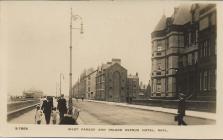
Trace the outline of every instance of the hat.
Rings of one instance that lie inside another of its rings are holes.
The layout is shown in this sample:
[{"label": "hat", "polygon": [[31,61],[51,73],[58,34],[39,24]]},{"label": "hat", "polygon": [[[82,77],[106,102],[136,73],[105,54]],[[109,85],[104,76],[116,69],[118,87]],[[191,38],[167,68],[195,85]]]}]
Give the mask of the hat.
[{"label": "hat", "polygon": [[185,94],[181,93],[179,93],[179,98],[185,99],[184,98],[187,96]]}]

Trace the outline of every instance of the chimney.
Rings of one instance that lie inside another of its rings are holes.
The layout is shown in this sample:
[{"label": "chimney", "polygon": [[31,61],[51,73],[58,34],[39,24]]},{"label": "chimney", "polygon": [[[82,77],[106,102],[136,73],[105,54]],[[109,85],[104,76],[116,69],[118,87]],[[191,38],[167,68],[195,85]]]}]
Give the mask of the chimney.
[{"label": "chimney", "polygon": [[174,10],[174,16],[175,18],[177,11],[178,13],[179,7],[175,7]]},{"label": "chimney", "polygon": [[121,59],[119,59],[115,58],[117,59],[113,58],[112,60],[112,64],[113,64],[117,63],[121,65]]}]

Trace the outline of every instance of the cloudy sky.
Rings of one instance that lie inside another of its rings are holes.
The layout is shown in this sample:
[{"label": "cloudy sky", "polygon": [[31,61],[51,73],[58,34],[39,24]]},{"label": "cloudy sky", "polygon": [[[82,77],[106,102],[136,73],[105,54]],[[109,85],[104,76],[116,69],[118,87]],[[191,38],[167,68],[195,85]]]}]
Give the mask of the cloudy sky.
[{"label": "cloudy sky", "polygon": [[[73,7],[73,14],[78,14],[83,18],[84,26],[84,34],[80,34],[78,30],[73,30],[73,83],[77,81],[78,77],[83,70],[91,67],[95,68],[103,63],[105,63],[113,58],[120,58],[124,67],[128,70],[128,74],[132,74],[139,73],[140,81],[147,84],[150,78],[151,64],[151,50],[150,52],[151,42],[150,35],[159,20],[164,13],[168,16],[172,14],[173,8],[177,4],[173,2],[129,1],[123,1],[119,2],[115,1],[72,2],[63,2],[59,1],[47,2],[40,1],[32,2],[22,1],[24,2],[1,2],[0,8],[1,16],[1,33],[2,37],[1,44],[4,48],[5,60],[7,67],[7,74],[8,94],[13,95],[20,95],[24,89],[28,89],[32,88],[42,90],[46,94],[51,95],[55,95],[56,89],[56,83],[59,83],[59,77],[60,73],[64,73],[64,79],[62,85],[62,89],[63,93],[68,94],[69,84],[69,36],[70,8]],[[78,27],[80,22],[75,21],[73,26]]]}]

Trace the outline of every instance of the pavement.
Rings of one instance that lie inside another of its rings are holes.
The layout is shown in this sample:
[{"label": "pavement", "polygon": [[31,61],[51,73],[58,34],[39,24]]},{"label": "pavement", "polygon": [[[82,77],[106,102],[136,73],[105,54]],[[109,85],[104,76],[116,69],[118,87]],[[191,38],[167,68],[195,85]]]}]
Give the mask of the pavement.
[{"label": "pavement", "polygon": [[[164,112],[160,111],[149,110],[141,107],[144,107],[142,106],[138,107],[138,105],[135,106],[123,105],[125,103],[117,103],[109,102],[85,100],[83,101],[78,100],[80,101],[73,102],[75,107],[79,108],[81,110],[78,118],[79,122],[77,122],[81,125],[177,125],[177,122],[174,121],[175,113]],[[216,121],[211,119],[202,118],[189,116],[185,116],[184,118],[185,122],[189,125],[209,125],[216,124]]]},{"label": "pavement", "polygon": [[[119,106],[132,108],[139,109],[154,111],[159,112],[169,113],[173,114],[177,114],[177,109],[168,108],[158,107],[150,106],[136,105],[124,103],[110,102],[105,101],[89,100],[85,100],[89,102],[94,102],[107,104]],[[186,112],[186,116],[201,118],[207,119],[216,120],[216,113],[212,113],[206,112],[195,111],[187,110]]]}]

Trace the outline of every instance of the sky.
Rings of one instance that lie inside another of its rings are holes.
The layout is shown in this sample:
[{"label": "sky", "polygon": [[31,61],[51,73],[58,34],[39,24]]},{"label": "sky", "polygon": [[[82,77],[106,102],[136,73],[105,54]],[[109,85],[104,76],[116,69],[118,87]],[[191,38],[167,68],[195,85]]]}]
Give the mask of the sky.
[{"label": "sky", "polygon": [[[1,36],[1,45],[4,49],[6,69],[7,73],[7,91],[9,95],[22,95],[22,90],[35,89],[41,90],[47,95],[55,95],[58,91],[60,73],[64,73],[64,79],[62,79],[62,93],[68,96],[69,84],[69,34],[70,12],[72,6],[74,16],[78,13],[83,19],[84,34],[80,34],[80,30],[73,30],[73,52],[73,68],[73,83],[75,83],[83,70],[93,67],[95,69],[100,65],[109,61],[113,58],[120,58],[123,66],[128,70],[128,74],[132,74],[139,73],[139,78],[144,84],[148,84],[150,79],[151,65],[151,33],[163,14],[169,16],[173,13],[173,8],[177,5],[176,2],[166,2],[160,1],[156,2],[150,1],[107,1],[73,2],[51,1],[39,1],[27,2],[29,1],[17,2],[13,1],[9,2],[3,1],[0,6]],[[73,27],[80,27],[80,21],[73,21]]]}]

